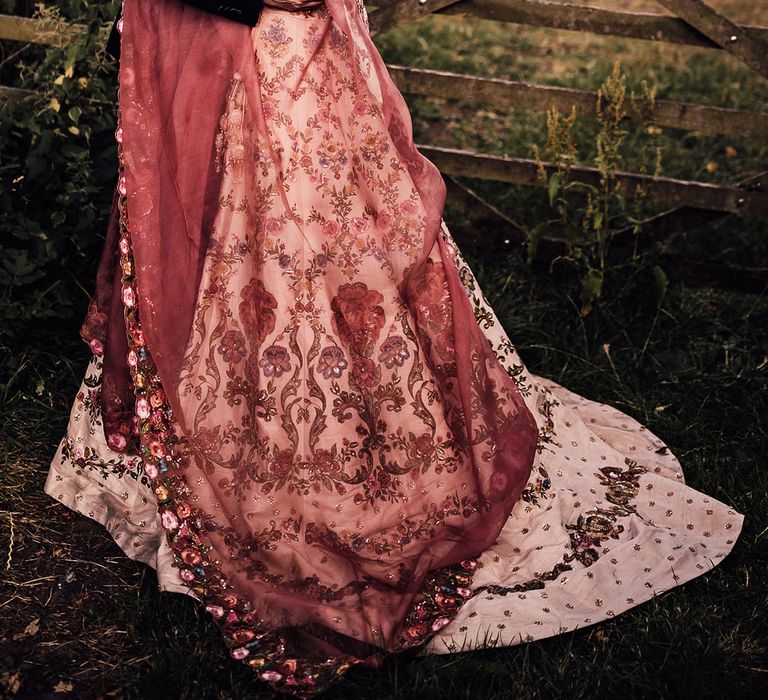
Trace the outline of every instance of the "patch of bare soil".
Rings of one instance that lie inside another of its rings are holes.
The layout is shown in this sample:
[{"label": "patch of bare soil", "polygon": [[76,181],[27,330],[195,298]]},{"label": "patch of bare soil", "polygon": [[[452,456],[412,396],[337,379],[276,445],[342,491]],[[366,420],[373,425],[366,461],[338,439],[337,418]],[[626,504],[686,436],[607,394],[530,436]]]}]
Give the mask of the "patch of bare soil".
[{"label": "patch of bare soil", "polygon": [[129,631],[130,618],[113,603],[121,591],[138,590],[147,568],[126,558],[102,526],[62,506],[43,492],[45,470],[40,462],[29,457],[3,464],[2,485],[4,505],[0,512],[0,695],[19,700],[71,697],[85,699],[112,696],[109,688],[97,687],[113,676],[116,668],[141,661],[142,649]]}]

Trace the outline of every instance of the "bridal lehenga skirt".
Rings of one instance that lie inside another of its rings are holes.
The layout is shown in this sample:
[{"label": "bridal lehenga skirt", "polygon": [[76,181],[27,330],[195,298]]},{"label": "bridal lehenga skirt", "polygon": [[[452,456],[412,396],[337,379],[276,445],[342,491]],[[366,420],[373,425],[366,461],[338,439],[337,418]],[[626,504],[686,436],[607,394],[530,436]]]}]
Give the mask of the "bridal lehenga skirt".
[{"label": "bridal lehenga skirt", "polygon": [[[253,33],[258,55],[271,57],[259,67],[271,93],[269,119],[292,164],[286,174],[295,211],[305,222],[318,252],[310,254],[286,233],[283,219],[266,216],[264,256],[270,265],[255,283],[243,235],[246,213],[238,206],[243,180],[237,176],[238,131],[247,117],[236,75],[221,119],[218,143],[224,167],[230,167],[206,262],[180,391],[196,394],[204,408],[213,368],[229,398],[215,422],[197,432],[199,450],[214,449],[219,431],[234,434],[244,417],[264,428],[265,448],[285,440],[283,433],[298,430],[301,450],[312,445],[311,420],[281,420],[288,404],[272,401],[275,384],[283,389],[302,359],[315,358],[315,395],[326,393],[328,417],[351,412],[353,389],[383,385],[389,371],[407,367],[419,350],[402,319],[385,301],[387,276],[355,278],[356,263],[383,229],[414,213],[409,198],[384,204],[374,189],[343,194],[350,206],[342,232],[330,204],[317,195],[321,178],[334,182],[334,172],[343,172],[351,158],[388,158],[387,147],[372,132],[366,153],[346,153],[342,109],[330,101],[312,106],[286,94],[282,84],[302,65],[295,54],[312,49],[313,15],[292,15],[266,9]],[[443,222],[440,232],[474,312],[474,319],[500,367],[514,381],[539,433],[529,479],[496,540],[471,562],[472,584],[444,589],[453,611],[442,618],[409,616],[404,634],[423,640],[426,653],[438,654],[519,644],[582,628],[609,619],[713,568],[730,552],[742,526],[742,516],[723,503],[686,486],[680,464],[661,440],[635,420],[612,407],[589,400],[528,372]],[[157,474],[147,475],[140,454],[106,432],[99,400],[103,376],[102,355],[94,353],[72,408],[68,428],[53,459],[44,490],[66,506],[104,525],[125,554],[156,569],[159,588],[200,597],[192,584],[195,568],[169,546],[168,532],[182,516],[159,505]],[[231,548],[278,549],[284,539],[311,538],[295,511],[280,513],[282,490],[288,488],[302,504],[358,467],[343,460],[344,449],[355,442],[346,433],[340,443],[315,450],[313,472],[302,475],[279,451],[266,472],[233,469],[210,487],[226,495],[235,490],[262,515],[246,525],[255,534],[249,545],[235,532]],[[441,430],[439,372],[430,395],[414,401],[414,369],[398,391],[412,392],[391,436],[410,469],[374,472],[356,483],[354,499],[344,496],[352,481],[337,490],[336,506],[321,514],[325,528],[334,529],[334,514],[357,510],[362,521],[378,503],[387,509],[429,469],[450,475],[451,464],[433,435]],[[286,659],[260,672],[265,681],[292,681],[297,662]],[[250,633],[242,632],[233,656],[262,662]],[[310,311],[313,304],[325,309],[332,321],[295,323],[297,306]],[[375,336],[377,352],[353,353],[359,328]],[[329,266],[350,273],[342,285],[321,273]],[[245,328],[248,324],[261,341],[255,354]],[[266,386],[254,408],[248,387]],[[219,617],[227,611],[209,605],[209,611]],[[222,306],[213,299],[236,299]],[[236,325],[238,303],[243,326]],[[302,387],[289,396],[302,398]]]}]

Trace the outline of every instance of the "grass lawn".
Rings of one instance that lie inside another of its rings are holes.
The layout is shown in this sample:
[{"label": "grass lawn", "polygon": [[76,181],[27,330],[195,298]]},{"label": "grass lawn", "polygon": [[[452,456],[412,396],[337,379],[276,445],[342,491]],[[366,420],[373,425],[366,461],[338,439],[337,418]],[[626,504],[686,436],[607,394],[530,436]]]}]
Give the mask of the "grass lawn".
[{"label": "grass lawn", "polygon": [[[586,319],[580,312],[578,288],[512,256],[502,259],[477,252],[466,258],[529,369],[590,398],[610,403],[640,420],[665,441],[681,460],[688,484],[727,503],[746,515],[744,531],[731,555],[713,571],[611,621],[551,639],[505,649],[432,657],[411,653],[388,662],[379,672],[354,670],[324,697],[442,699],[628,697],[637,698],[768,697],[768,468],[768,296],[687,289],[672,280],[663,298],[654,293],[646,270],[611,277],[603,299]],[[0,341],[0,692],[13,698],[254,698],[271,696],[245,667],[232,662],[211,619],[187,596],[157,593],[154,571],[125,557],[102,527],[60,505],[42,492],[49,461],[65,429],[68,413],[89,356],[75,323],[31,328],[25,337]],[[499,26],[484,22],[438,16],[376,39],[388,62],[582,87],[598,88],[617,57],[626,66],[630,85],[646,79],[658,86],[660,97],[768,111],[768,82],[716,52]],[[519,112],[500,114],[455,102],[410,98],[417,140],[530,158],[530,143],[544,141],[543,115]],[[735,181],[766,168],[768,144],[666,130],[664,174],[720,182]],[[768,266],[768,224],[729,216],[711,227],[684,234],[669,247],[697,258]],[[471,185],[525,227],[553,218],[544,192],[474,181]],[[585,121],[578,131],[587,161],[594,128]]]}]

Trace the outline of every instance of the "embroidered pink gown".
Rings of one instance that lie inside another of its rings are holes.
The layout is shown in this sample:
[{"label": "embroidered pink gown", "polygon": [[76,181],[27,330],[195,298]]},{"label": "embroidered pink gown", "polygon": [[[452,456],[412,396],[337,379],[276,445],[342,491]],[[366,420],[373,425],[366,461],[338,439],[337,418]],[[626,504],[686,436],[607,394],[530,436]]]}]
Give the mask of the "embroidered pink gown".
[{"label": "embroidered pink gown", "polygon": [[[355,32],[365,27],[364,8],[340,1],[305,13],[266,8],[250,35],[258,103],[247,70],[221,63],[228,78],[222,104],[189,103],[173,127],[182,134],[194,110],[214,111],[211,148],[216,175],[195,186],[216,184],[208,225],[189,254],[170,223],[155,236],[151,216],[170,216],[175,200],[154,195],[140,169],[150,158],[136,144],[153,129],[149,98],[131,62],[130,22],[143,22],[138,0],[124,5],[119,141],[122,170],[95,295],[82,333],[94,351],[44,488],[53,498],[103,524],[128,556],[155,567],[160,588],[192,595],[219,621],[231,654],[277,688],[305,697],[328,685],[352,664],[375,664],[387,654],[420,644],[429,654],[516,644],[572,630],[612,617],[712,568],[732,549],[743,516],[685,485],[679,464],[659,439],[622,412],[584,399],[527,371],[440,218],[440,192],[426,188],[425,166],[407,151],[411,125],[385,122],[387,78],[376,84],[371,55],[354,49]],[[195,175],[199,162],[174,153],[185,172]],[[179,17],[212,22],[168,0]],[[180,218],[195,218],[190,204]]]}]

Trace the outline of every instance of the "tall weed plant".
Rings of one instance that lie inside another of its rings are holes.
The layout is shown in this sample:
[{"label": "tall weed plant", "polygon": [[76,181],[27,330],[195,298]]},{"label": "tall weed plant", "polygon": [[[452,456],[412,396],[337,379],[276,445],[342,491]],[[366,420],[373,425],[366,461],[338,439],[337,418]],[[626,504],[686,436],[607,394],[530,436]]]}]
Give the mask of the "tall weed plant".
[{"label": "tall weed plant", "polygon": [[[557,237],[566,239],[567,253],[554,262],[571,264],[577,271],[580,286],[582,315],[588,315],[597,301],[603,296],[611,262],[609,255],[611,243],[617,233],[630,231],[638,234],[650,188],[646,185],[636,187],[631,199],[627,197],[617,174],[624,166],[628,132],[625,126],[631,108],[634,117],[642,121],[644,140],[641,150],[641,162],[632,164],[641,174],[660,175],[662,167],[662,150],[655,140],[660,131],[654,122],[655,90],[644,81],[639,95],[627,95],[627,79],[617,62],[598,91],[596,109],[598,129],[591,147],[597,178],[594,184],[580,181],[574,177],[573,171],[579,153],[586,144],[578,144],[575,137],[576,109],[565,115],[552,108],[546,114],[547,142],[543,148],[534,143],[533,149],[538,165],[538,177],[547,187],[550,205],[556,214],[556,218],[545,221],[531,230],[528,246],[529,262],[535,258],[537,247],[543,235],[556,227]],[[650,260],[650,255],[641,260],[636,244],[623,264],[630,264],[637,268],[640,262]],[[660,267],[653,267],[653,274],[661,288],[666,289],[666,280]],[[544,165],[542,153],[555,166],[548,170]]]}]

